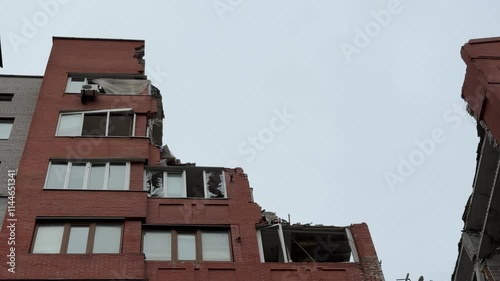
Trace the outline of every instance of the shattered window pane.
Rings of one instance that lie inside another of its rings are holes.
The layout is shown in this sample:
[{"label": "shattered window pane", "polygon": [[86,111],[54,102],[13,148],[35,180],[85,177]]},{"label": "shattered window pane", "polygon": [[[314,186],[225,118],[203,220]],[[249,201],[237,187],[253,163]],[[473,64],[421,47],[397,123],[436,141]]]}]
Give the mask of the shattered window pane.
[{"label": "shattered window pane", "polygon": [[222,171],[215,171],[213,172],[206,172],[207,193],[209,198],[223,198],[225,197],[224,192],[223,175]]},{"label": "shattered window pane", "polygon": [[203,198],[205,197],[204,192],[204,186],[203,171],[186,171],[187,191],[187,197],[199,197]]},{"label": "shattered window pane", "polygon": [[223,171],[219,171],[187,170],[172,170],[174,169],[165,172],[161,171],[147,170],[144,182],[144,190],[149,191],[149,196],[177,198],[226,198],[226,196]]},{"label": "shattered window pane", "polygon": [[149,196],[158,197],[165,197],[164,191],[163,188],[163,171],[147,171],[146,174],[146,189],[149,193]]}]

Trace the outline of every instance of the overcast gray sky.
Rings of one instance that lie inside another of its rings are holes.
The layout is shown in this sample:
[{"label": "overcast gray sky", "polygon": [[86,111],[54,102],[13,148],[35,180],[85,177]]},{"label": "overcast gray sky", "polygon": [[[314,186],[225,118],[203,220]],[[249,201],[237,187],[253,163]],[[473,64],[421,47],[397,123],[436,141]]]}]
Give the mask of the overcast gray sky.
[{"label": "overcast gray sky", "polygon": [[162,91],[166,116],[163,139],[179,159],[202,166],[241,166],[248,173],[255,199],[263,208],[277,212],[284,219],[290,213],[292,222],[340,225],[363,222],[368,223],[387,280],[402,278],[409,272],[415,281],[422,274],[426,280],[449,281],[458,254],[457,247],[463,225],[461,218],[473,181],[477,140],[474,121],[464,112],[464,104],[460,97],[465,68],[459,52],[462,45],[471,38],[500,36],[500,2],[481,0],[477,1],[383,0],[362,1],[232,0],[166,1],[74,1],[64,0],[12,1],[0,0],[0,32],[4,62],[0,74],[30,74],[43,75],[53,36],[145,39],[147,74]]}]

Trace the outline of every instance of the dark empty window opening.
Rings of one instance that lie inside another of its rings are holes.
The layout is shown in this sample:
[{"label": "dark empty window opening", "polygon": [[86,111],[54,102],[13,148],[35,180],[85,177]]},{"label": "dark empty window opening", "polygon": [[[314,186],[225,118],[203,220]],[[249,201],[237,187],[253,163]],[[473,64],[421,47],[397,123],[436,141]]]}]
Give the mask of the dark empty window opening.
[{"label": "dark empty window opening", "polygon": [[187,193],[187,197],[201,197],[201,198],[205,197],[204,192],[204,190],[203,171],[187,171],[186,173]]},{"label": "dark empty window opening", "polygon": [[292,261],[303,262],[348,262],[350,259],[351,251],[345,231],[325,232],[303,231],[305,232],[291,232],[291,249],[290,253]]},{"label": "dark empty window opening", "polygon": [[82,132],[82,136],[105,136],[106,130],[107,113],[92,113],[90,114],[85,114],[84,116]]},{"label": "dark empty window opening", "polygon": [[108,136],[132,136],[133,120],[133,115],[129,112],[111,112],[109,119]]},{"label": "dark empty window opening", "polygon": [[12,101],[14,94],[10,93],[0,93],[0,101]]},{"label": "dark empty window opening", "polygon": [[285,258],[281,244],[279,234],[279,230],[276,226],[272,228],[269,228],[261,230],[262,246],[265,259],[265,262],[285,262]]},{"label": "dark empty window opening", "polygon": [[[282,225],[282,235],[280,235],[280,228],[276,226],[267,227],[260,230],[262,248],[261,251],[265,262],[351,262],[352,251],[348,237],[345,228],[338,227],[334,227]],[[284,245],[285,249],[281,246]]]}]

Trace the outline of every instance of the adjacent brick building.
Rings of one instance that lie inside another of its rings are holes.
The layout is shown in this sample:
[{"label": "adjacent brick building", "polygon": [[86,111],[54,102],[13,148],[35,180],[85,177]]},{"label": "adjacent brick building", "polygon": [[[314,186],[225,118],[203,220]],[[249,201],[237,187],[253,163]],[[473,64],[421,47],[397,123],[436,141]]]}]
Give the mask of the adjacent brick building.
[{"label": "adjacent brick building", "polygon": [[379,281],[384,280],[380,264],[367,225],[363,223],[345,227],[290,224],[269,212],[265,212],[254,202],[246,175],[241,168],[201,167],[177,160],[161,142],[163,113],[161,95],[144,74],[144,42],[138,40],[85,39],[55,37],[17,176],[15,180],[15,209],[11,209],[0,233],[1,280],[240,280],[244,281],[267,280],[368,280]]},{"label": "adjacent brick building", "polygon": [[467,103],[467,108],[470,114],[476,119],[478,135],[480,139],[477,151],[477,164],[472,193],[468,201],[463,215],[464,225],[459,246],[459,253],[452,280],[457,281],[466,281],[470,280],[485,281],[500,280],[500,181],[499,177],[500,159],[499,147],[500,137],[500,37],[471,40],[462,47],[462,57],[467,66],[464,84],[462,90],[462,97]]},{"label": "adjacent brick building", "polygon": [[7,206],[7,198],[8,194],[7,190],[8,174],[8,170],[16,170],[19,165],[27,136],[33,113],[42,81],[42,76],[30,76],[0,75],[0,184],[0,214],[0,225],[2,225],[4,216]]}]

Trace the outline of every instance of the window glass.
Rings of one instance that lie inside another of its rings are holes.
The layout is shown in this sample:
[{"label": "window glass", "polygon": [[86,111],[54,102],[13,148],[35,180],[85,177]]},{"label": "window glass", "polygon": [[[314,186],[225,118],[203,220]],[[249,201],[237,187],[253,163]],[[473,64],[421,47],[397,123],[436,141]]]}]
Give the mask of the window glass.
[{"label": "window glass", "polygon": [[9,139],[13,124],[14,120],[15,119],[9,118],[0,119],[0,139]]},{"label": "window glass", "polygon": [[60,253],[60,249],[64,230],[64,225],[45,225],[43,226],[38,226],[37,231],[34,248],[33,249],[33,253]]},{"label": "window glass", "polygon": [[181,260],[196,260],[196,243],[195,234],[192,234],[185,233],[181,234],[178,234],[177,238],[178,242],[178,259]]},{"label": "window glass", "polygon": [[64,114],[60,116],[59,127],[57,133],[58,136],[77,136],[81,134],[81,122],[82,114]]},{"label": "window glass", "polygon": [[206,172],[207,193],[209,198],[225,198],[224,193],[223,176],[222,171],[215,171],[211,172]]},{"label": "window glass", "polygon": [[106,164],[102,163],[103,164],[91,164],[90,175],[89,183],[88,185],[88,189],[103,189],[104,180],[105,168]]},{"label": "window glass", "polygon": [[107,189],[116,190],[121,190],[125,189],[126,164],[124,162],[123,164],[111,163],[110,166],[109,172],[108,185]]},{"label": "window glass", "polygon": [[227,232],[202,232],[202,250],[203,260],[208,261],[229,261],[231,260],[229,244],[229,236]]},{"label": "window glass", "polygon": [[120,253],[121,231],[121,226],[117,225],[96,225],[95,235],[93,249],[92,253]]},{"label": "window glass", "polygon": [[46,188],[51,189],[63,189],[66,176],[67,167],[67,163],[51,163],[49,171],[48,180],[47,178]]},{"label": "window glass", "polygon": [[144,233],[143,251],[146,257],[146,260],[171,260],[171,233],[162,231],[148,231]]},{"label": "window glass", "polygon": [[75,77],[70,77],[68,83],[66,90],[67,93],[80,93],[81,91],[81,89],[85,81],[85,78]]},{"label": "window glass", "polygon": [[163,171],[147,171],[146,174],[146,188],[151,196],[153,196],[164,197],[165,195],[163,188]]},{"label": "window glass", "polygon": [[81,136],[104,136],[106,131],[107,113],[86,113],[85,115],[84,113],[84,118],[82,132]]},{"label": "window glass", "polygon": [[71,226],[70,234],[69,239],[67,251],[67,253],[86,253],[89,230],[89,226]]},{"label": "window glass", "polygon": [[68,187],[70,189],[83,189],[83,185],[85,173],[85,168],[86,164],[84,163],[72,163],[72,167],[71,167],[69,180]]},{"label": "window glass", "polygon": [[184,197],[184,191],[183,193],[184,187],[183,182],[183,178],[181,173],[168,173],[167,176],[167,187],[166,185],[167,191],[167,197]]},{"label": "window glass", "polygon": [[113,112],[115,113],[110,113],[108,136],[131,136],[132,134],[133,115],[128,114],[130,113],[122,112]]},{"label": "window glass", "polygon": [[204,186],[203,171],[186,171],[187,196],[188,197],[205,197],[204,192]]},{"label": "window glass", "polygon": [[[55,161],[51,163],[46,180],[45,189],[82,189],[101,190],[105,188],[111,190],[123,190],[128,189],[128,182],[129,166],[128,162],[120,163],[109,163],[109,169],[106,163],[93,163],[89,162],[79,163],[80,162],[72,163]],[[70,165],[68,181],[66,182],[67,167]]]}]

